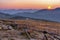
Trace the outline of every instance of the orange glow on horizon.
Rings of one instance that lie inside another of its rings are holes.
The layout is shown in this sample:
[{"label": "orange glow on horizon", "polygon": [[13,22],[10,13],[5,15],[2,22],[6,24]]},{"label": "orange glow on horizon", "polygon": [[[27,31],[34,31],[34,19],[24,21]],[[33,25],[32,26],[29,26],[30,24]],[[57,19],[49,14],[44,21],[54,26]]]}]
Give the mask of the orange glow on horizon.
[{"label": "orange glow on horizon", "polygon": [[[50,9],[58,7],[60,7],[60,0],[0,0],[0,8],[8,8],[13,9],[11,8],[17,9]],[[49,5],[51,6],[48,6]],[[48,7],[49,8],[47,8],[47,7]]]}]

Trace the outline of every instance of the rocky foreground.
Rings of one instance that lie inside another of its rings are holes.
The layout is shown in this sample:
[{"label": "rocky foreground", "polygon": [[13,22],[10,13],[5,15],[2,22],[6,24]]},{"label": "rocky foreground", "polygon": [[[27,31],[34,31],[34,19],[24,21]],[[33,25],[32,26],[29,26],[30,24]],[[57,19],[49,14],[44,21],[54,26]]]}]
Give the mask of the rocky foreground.
[{"label": "rocky foreground", "polygon": [[13,21],[7,20],[1,20],[0,23],[0,40],[60,40],[60,24],[59,26],[60,23],[52,22],[48,22],[38,21],[34,21],[28,20],[30,21],[26,20],[25,21],[23,20],[16,20],[18,21],[14,20],[15,21],[11,20]]}]

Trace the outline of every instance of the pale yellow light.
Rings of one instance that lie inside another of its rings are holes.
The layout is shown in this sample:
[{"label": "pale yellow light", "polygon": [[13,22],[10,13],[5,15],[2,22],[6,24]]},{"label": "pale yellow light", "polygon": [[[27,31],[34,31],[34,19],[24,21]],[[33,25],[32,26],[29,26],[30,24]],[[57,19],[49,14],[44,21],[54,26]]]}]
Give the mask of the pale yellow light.
[{"label": "pale yellow light", "polygon": [[48,6],[48,9],[52,9],[52,7],[50,6]]}]

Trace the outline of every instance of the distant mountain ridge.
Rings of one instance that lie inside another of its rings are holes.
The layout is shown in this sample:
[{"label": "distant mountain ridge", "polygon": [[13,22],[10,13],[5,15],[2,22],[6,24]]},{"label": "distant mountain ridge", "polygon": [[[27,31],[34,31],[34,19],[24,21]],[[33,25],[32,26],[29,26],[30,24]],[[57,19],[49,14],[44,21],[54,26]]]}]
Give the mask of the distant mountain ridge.
[{"label": "distant mountain ridge", "polygon": [[[0,17],[5,18],[1,15],[1,13],[3,13],[4,16],[6,14],[7,16],[5,16],[6,18],[12,18],[12,19],[20,19],[20,18],[24,18],[25,17],[25,18],[33,18],[33,19],[45,19],[45,20],[57,21],[57,22],[60,22],[60,18],[59,18],[60,17],[60,8],[52,9],[51,10],[48,10],[48,9],[42,9],[42,10],[32,10],[30,9],[29,11],[27,8],[26,10],[24,9],[24,10],[21,10],[19,9],[19,10],[2,10],[2,11],[0,10],[0,12],[2,12],[0,13],[1,16]],[[7,15],[7,14],[9,14]],[[12,13],[13,13],[13,14]],[[11,15],[10,14],[11,14]],[[9,15],[9,16],[8,16]]]},{"label": "distant mountain ridge", "polygon": [[11,15],[9,14],[4,13],[0,12],[0,19],[7,19],[11,17]]}]

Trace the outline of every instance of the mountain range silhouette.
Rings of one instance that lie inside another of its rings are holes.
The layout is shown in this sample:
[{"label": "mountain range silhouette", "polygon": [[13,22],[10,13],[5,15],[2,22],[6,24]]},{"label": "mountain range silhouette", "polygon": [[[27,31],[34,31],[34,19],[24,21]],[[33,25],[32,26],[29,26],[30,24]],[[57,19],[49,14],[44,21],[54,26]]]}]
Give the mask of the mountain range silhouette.
[{"label": "mountain range silhouette", "polygon": [[1,19],[6,18],[10,18],[15,19],[13,18],[17,19],[17,16],[19,20],[20,19],[22,18],[20,17],[24,17],[22,19],[24,18],[28,18],[37,19],[42,19],[47,20],[60,22],[60,8],[57,8],[49,10],[47,9],[16,9],[18,10],[14,9],[15,10],[11,9],[5,10],[7,9],[3,10],[0,9],[0,18],[3,18]]}]

